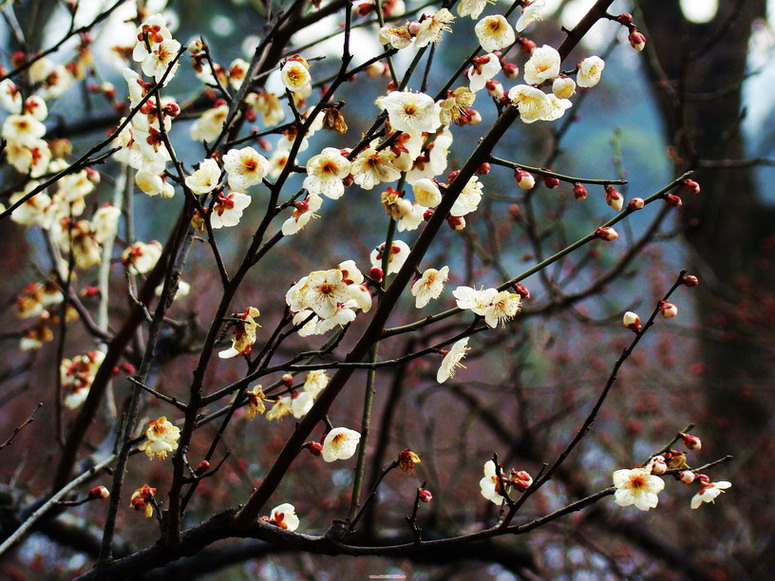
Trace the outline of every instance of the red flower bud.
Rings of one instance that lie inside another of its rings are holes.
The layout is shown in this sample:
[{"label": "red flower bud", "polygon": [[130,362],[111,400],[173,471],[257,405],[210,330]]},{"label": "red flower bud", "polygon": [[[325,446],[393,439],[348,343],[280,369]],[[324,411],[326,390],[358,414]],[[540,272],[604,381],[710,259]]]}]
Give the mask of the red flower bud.
[{"label": "red flower bud", "polygon": [[694,194],[699,194],[701,191],[700,185],[696,181],[689,179],[685,179],[682,183],[684,189],[687,193]]},{"label": "red flower bud", "polygon": [[487,162],[484,162],[477,168],[475,173],[478,175],[486,175],[490,172],[491,168],[491,164]]},{"label": "red flower bud", "polygon": [[680,435],[683,441],[685,446],[690,450],[695,451],[699,451],[702,447],[702,443],[699,437],[689,434],[680,433]]},{"label": "red flower bud", "polygon": [[644,48],[646,43],[646,39],[644,35],[637,30],[633,30],[630,34],[628,38],[630,44],[633,49],[637,51],[642,51]]},{"label": "red flower bud", "polygon": [[209,461],[203,459],[196,467],[194,470],[195,475],[199,476],[205,473],[209,470],[211,465]]},{"label": "red flower bud", "polygon": [[645,201],[641,198],[636,198],[631,199],[627,206],[628,210],[632,211],[636,211],[642,209],[645,205]]},{"label": "red flower bud", "polygon": [[427,503],[431,502],[432,498],[432,493],[428,490],[424,488],[419,488],[418,491],[418,497],[421,502]]},{"label": "red flower bud", "polygon": [[525,300],[530,300],[531,296],[529,289],[525,286],[519,283],[514,283],[513,287],[516,293],[521,296]]},{"label": "red flower bud", "polygon": [[673,318],[677,316],[678,312],[677,306],[672,303],[666,301],[662,301],[659,306],[659,309],[663,317],[667,319]]},{"label": "red flower bud", "polygon": [[697,277],[693,275],[687,275],[682,278],[682,282],[685,286],[689,287],[693,287],[699,285],[699,281]]},{"label": "red flower bud", "polygon": [[619,15],[618,15],[616,19],[620,24],[624,26],[628,26],[632,24],[633,20],[632,14],[628,13],[623,13]]},{"label": "red flower bud", "polygon": [[667,194],[664,198],[667,204],[674,207],[678,207],[682,206],[682,201],[680,197],[676,195],[672,194]]},{"label": "red flower bud", "polygon": [[370,278],[376,282],[380,283],[383,279],[384,274],[382,269],[378,267],[374,267],[370,269],[369,274]]},{"label": "red flower bud", "polygon": [[558,178],[551,176],[544,176],[543,180],[544,186],[550,189],[554,189],[558,188],[560,184],[560,180]]},{"label": "red flower bud", "polygon": [[579,183],[574,184],[573,192],[575,199],[581,201],[585,200],[587,198],[588,192],[586,188],[583,184]]},{"label": "red flower bud", "polygon": [[609,227],[602,227],[597,229],[595,233],[597,237],[607,241],[613,241],[617,239],[619,235],[613,228]]},{"label": "red flower bud", "polygon": [[88,496],[89,500],[105,499],[110,496],[110,491],[104,486],[98,486],[89,490]]}]

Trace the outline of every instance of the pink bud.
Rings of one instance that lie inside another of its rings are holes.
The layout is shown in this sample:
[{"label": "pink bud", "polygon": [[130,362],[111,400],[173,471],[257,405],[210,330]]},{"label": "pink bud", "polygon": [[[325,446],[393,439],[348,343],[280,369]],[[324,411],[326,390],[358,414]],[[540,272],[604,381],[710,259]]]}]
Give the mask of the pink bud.
[{"label": "pink bud", "polygon": [[313,456],[321,457],[322,453],[322,445],[320,442],[311,441],[304,443],[304,447],[306,447]]},{"label": "pink bud", "polygon": [[427,503],[431,502],[432,498],[432,493],[428,490],[424,488],[419,488],[418,491],[418,498],[419,498],[421,502]]},{"label": "pink bud", "polygon": [[533,41],[529,39],[524,37],[517,38],[517,42],[523,54],[530,56],[536,48],[537,45]]},{"label": "pink bud", "polygon": [[689,434],[685,434],[681,433],[680,435],[683,440],[685,446],[690,450],[694,451],[698,451],[702,449],[702,444],[700,438],[696,436]]},{"label": "pink bud", "polygon": [[581,201],[585,200],[587,198],[588,192],[586,188],[583,184],[579,183],[575,183],[573,190],[573,193],[576,200]]},{"label": "pink bud", "polygon": [[408,26],[409,33],[413,36],[418,36],[416,35],[420,32],[421,26],[421,24],[417,21],[412,21]]},{"label": "pink bud", "polygon": [[210,462],[206,460],[202,460],[196,467],[193,472],[198,476],[203,474],[207,472],[211,466]]},{"label": "pink bud", "polygon": [[629,13],[623,13],[619,15],[618,15],[616,19],[621,25],[625,26],[629,26],[633,22],[633,18],[631,14]]},{"label": "pink bud", "polygon": [[637,30],[633,30],[630,34],[628,38],[630,44],[633,49],[640,52],[645,48],[646,40],[645,36]]},{"label": "pink bud", "polygon": [[635,197],[637,198],[631,199],[627,206],[628,210],[635,211],[642,209],[645,205],[644,199]]},{"label": "pink bud", "polygon": [[623,317],[623,326],[631,330],[636,333],[640,332],[641,328],[641,321],[639,316],[635,313],[631,311],[627,311]]},{"label": "pink bud", "polygon": [[88,496],[89,500],[106,499],[110,496],[109,490],[104,486],[98,486],[89,490]]},{"label": "pink bud", "polygon": [[545,187],[550,189],[554,189],[558,188],[560,184],[560,180],[558,178],[551,176],[544,176],[543,180]]},{"label": "pink bud", "polygon": [[620,192],[612,185],[605,185],[605,198],[606,202],[609,206],[617,211],[621,211],[624,202],[624,198]]},{"label": "pink bud", "polygon": [[505,93],[503,86],[499,81],[495,80],[491,80],[486,83],[485,87],[489,95],[497,99],[504,97]]},{"label": "pink bud", "polygon": [[617,232],[613,228],[609,227],[601,227],[596,230],[595,234],[597,237],[607,241],[612,241],[616,240],[619,236]]},{"label": "pink bud", "polygon": [[518,168],[515,172],[515,179],[518,186],[522,189],[528,190],[533,188],[535,185],[535,179],[533,175],[528,172]]},{"label": "pink bud", "polygon": [[531,296],[529,289],[525,286],[519,283],[514,283],[513,287],[516,293],[520,295],[524,300],[529,300]]},{"label": "pink bud", "polygon": [[678,207],[682,206],[682,201],[680,197],[676,195],[672,194],[667,194],[664,198],[667,204],[674,207]]},{"label": "pink bud", "polygon": [[384,274],[382,269],[378,267],[374,267],[369,270],[369,275],[371,279],[378,283],[382,281]]},{"label": "pink bud", "polygon": [[685,179],[682,183],[684,189],[687,193],[694,194],[699,194],[701,191],[700,185],[696,181],[689,179]]},{"label": "pink bud", "polygon": [[658,475],[662,475],[666,472],[668,468],[666,462],[662,456],[656,456],[652,461],[651,466],[652,474]]},{"label": "pink bud", "polygon": [[491,169],[491,164],[487,162],[483,162],[476,170],[475,173],[478,175],[488,175]]},{"label": "pink bud", "polygon": [[519,68],[516,64],[512,63],[502,63],[502,72],[506,78],[516,78],[519,74]]},{"label": "pink bud", "polygon": [[695,475],[692,471],[688,470],[684,470],[679,473],[679,477],[682,483],[687,484],[692,484],[695,479]]},{"label": "pink bud", "polygon": [[447,216],[447,223],[453,230],[458,231],[464,230],[466,226],[466,222],[464,217]]},{"label": "pink bud", "polygon": [[677,306],[675,304],[668,302],[664,301],[660,303],[659,309],[663,317],[667,319],[673,318],[677,316],[678,312]]},{"label": "pink bud", "polygon": [[693,287],[699,285],[699,281],[697,277],[693,275],[687,275],[682,278],[682,282],[685,286],[689,287]]},{"label": "pink bud", "polygon": [[283,385],[287,387],[293,387],[294,383],[294,378],[292,374],[288,373],[287,373],[282,376],[280,380]]}]

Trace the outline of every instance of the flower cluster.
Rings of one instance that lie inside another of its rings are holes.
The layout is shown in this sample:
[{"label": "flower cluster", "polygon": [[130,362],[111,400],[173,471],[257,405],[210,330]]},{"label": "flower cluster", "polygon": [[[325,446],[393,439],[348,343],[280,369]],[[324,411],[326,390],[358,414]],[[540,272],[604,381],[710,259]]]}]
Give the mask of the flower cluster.
[{"label": "flower cluster", "polygon": [[496,467],[494,460],[490,460],[484,464],[484,475],[480,482],[480,491],[483,497],[500,506],[512,488],[521,493],[525,492],[532,484],[533,480],[529,473],[523,470],[519,471],[512,468],[508,475],[505,473],[502,466]]},{"label": "flower cluster", "polygon": [[453,293],[456,299],[458,308],[470,310],[477,315],[484,317],[486,324],[493,329],[499,325],[514,318],[521,308],[522,299],[520,295],[491,288],[478,290],[474,288],[460,285]]},{"label": "flower cluster", "polygon": [[368,313],[373,302],[368,288],[364,283],[364,276],[351,259],[339,264],[336,268],[323,271],[314,271],[301,279],[289,289],[285,296],[286,302],[294,316],[293,321],[295,325],[300,325],[299,335],[303,336],[323,334],[337,327],[346,325],[354,320],[358,309]]},{"label": "flower cluster", "polygon": [[156,488],[151,488],[148,484],[144,484],[143,486],[135,490],[131,496],[129,506],[135,510],[144,512],[144,518],[151,518],[154,513]]},{"label": "flower cluster", "polygon": [[[267,420],[279,419],[285,416],[290,415],[297,419],[304,417],[312,407],[316,398],[327,385],[330,379],[325,370],[313,370],[307,373],[302,391],[291,389],[290,395],[278,398],[271,409],[266,415]],[[292,377],[288,375],[286,383],[292,384]]]},{"label": "flower cluster", "polygon": [[102,351],[90,351],[77,356],[72,359],[63,359],[60,365],[60,373],[65,406],[71,409],[79,407],[86,399],[97,372],[104,359],[105,355]]}]

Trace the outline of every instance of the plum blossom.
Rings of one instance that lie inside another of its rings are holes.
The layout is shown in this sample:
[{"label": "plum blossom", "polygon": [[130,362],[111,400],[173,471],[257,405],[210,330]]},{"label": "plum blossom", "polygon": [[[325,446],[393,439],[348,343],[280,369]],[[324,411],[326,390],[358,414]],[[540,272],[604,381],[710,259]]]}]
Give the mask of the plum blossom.
[{"label": "plum blossom", "polygon": [[494,288],[479,290],[465,286],[459,286],[453,293],[456,299],[458,308],[471,311],[477,315],[484,317],[486,324],[492,328],[497,327],[499,323],[507,321],[515,317],[521,308],[521,296],[507,291],[498,291]]},{"label": "plum blossom", "polygon": [[210,192],[218,186],[220,180],[221,170],[216,160],[209,158],[200,163],[199,168],[184,180],[186,184],[195,194],[205,194]]},{"label": "plum blossom", "polygon": [[219,352],[220,359],[226,359],[249,354],[253,345],[256,340],[257,329],[261,327],[255,320],[260,314],[259,309],[251,306],[242,311],[232,315],[237,320],[234,325],[234,336],[232,340],[232,345],[229,349]]},{"label": "plum blossom", "polygon": [[[63,359],[60,365],[60,374],[65,406],[70,409],[74,409],[80,406],[86,399],[97,372],[104,359],[105,354],[100,351],[90,351],[70,359]],[[41,307],[45,306],[45,300],[40,300]]]},{"label": "plum blossom", "polygon": [[614,499],[619,506],[625,507],[635,505],[640,511],[647,511],[658,506],[658,493],[662,491],[665,485],[664,481],[657,476],[651,474],[649,469],[641,468],[635,468],[630,470],[626,469],[617,470],[613,474],[613,483],[616,488]]},{"label": "plum blossom", "polygon": [[293,505],[289,503],[284,503],[272,509],[269,518],[269,522],[283,529],[290,531],[295,531],[298,527],[300,522]]},{"label": "plum blossom", "polygon": [[337,460],[345,460],[351,458],[355,453],[362,434],[358,432],[344,427],[339,427],[331,430],[326,436],[323,443],[322,454],[323,460],[327,462],[333,462]]},{"label": "plum blossom", "polygon": [[457,4],[456,11],[460,17],[464,17],[468,16],[474,20],[478,18],[488,3],[492,3],[492,0],[460,0]]},{"label": "plum blossom", "polygon": [[414,43],[416,48],[421,48],[426,46],[431,43],[436,44],[441,41],[442,32],[451,32],[451,28],[447,25],[454,20],[454,17],[448,9],[442,8],[432,16],[423,19],[420,23],[419,31],[416,35]]},{"label": "plum blossom", "polygon": [[242,149],[230,149],[223,157],[224,168],[227,174],[229,186],[234,190],[243,191],[250,187],[261,183],[268,173],[269,169],[269,162],[264,156],[260,154],[252,147],[246,147]]},{"label": "plum blossom", "polygon": [[489,459],[484,466],[484,475],[480,482],[480,490],[483,497],[500,506],[503,502],[504,498],[501,494],[501,484],[498,477],[495,462]]},{"label": "plum blossom", "polygon": [[163,416],[150,422],[145,434],[146,440],[142,442],[138,448],[140,451],[144,451],[150,460],[157,458],[166,458],[168,452],[175,452],[178,447],[178,442],[180,435],[180,429],[169,421]]},{"label": "plum blossom", "polygon": [[469,339],[467,337],[456,341],[445,355],[437,372],[437,383],[443,383],[454,376],[458,367],[465,368],[460,362],[465,356],[469,348],[467,347]]},{"label": "plum blossom", "polygon": [[290,91],[294,93],[304,91],[311,86],[311,77],[308,66],[305,61],[301,62],[301,56],[296,59],[291,58],[284,63],[281,68],[281,80],[284,86]]},{"label": "plum blossom", "polygon": [[431,208],[435,207],[440,203],[442,198],[440,190],[434,181],[429,178],[421,178],[413,183],[413,191],[416,201],[423,206]]},{"label": "plum blossom", "polygon": [[236,226],[239,222],[243,214],[245,208],[251,204],[251,197],[246,194],[238,192],[232,192],[227,195],[219,193],[213,206],[210,216],[211,225],[213,229],[219,229],[223,227],[229,227]]},{"label": "plum blossom", "polygon": [[387,112],[392,129],[411,133],[422,132],[434,132],[441,124],[439,117],[439,107],[428,94],[407,91],[393,91],[379,101],[381,105]]},{"label": "plum blossom", "polygon": [[448,278],[449,270],[449,266],[444,266],[439,270],[431,268],[425,270],[420,278],[413,283],[410,290],[412,295],[416,297],[415,307],[419,309],[424,307],[433,299],[437,299],[443,291],[444,285]]},{"label": "plum blossom", "polygon": [[524,64],[524,78],[526,83],[532,85],[538,85],[548,80],[553,79],[559,75],[560,71],[561,58],[559,52],[548,44],[534,50],[532,57]]},{"label": "plum blossom", "polygon": [[482,197],[482,185],[477,176],[472,176],[463,188],[455,202],[450,210],[450,214],[454,217],[461,217],[473,212],[477,209]]},{"label": "plum blossom", "polygon": [[322,197],[314,194],[310,194],[302,201],[298,201],[293,203],[294,209],[291,216],[284,222],[281,229],[284,236],[289,236],[295,234],[302,230],[312,218],[319,216],[315,213],[319,210],[322,205]]},{"label": "plum blossom", "polygon": [[476,92],[485,87],[486,83],[497,75],[501,70],[500,58],[492,53],[488,54],[474,59],[473,66],[468,72],[470,92]]},{"label": "plum blossom", "polygon": [[591,88],[598,84],[601,78],[605,63],[600,57],[594,56],[583,59],[579,64],[576,80],[578,86],[584,88]]},{"label": "plum blossom", "polygon": [[508,95],[512,102],[517,105],[520,114],[520,118],[524,123],[529,124],[539,120],[544,120],[554,114],[554,104],[547,94],[537,88],[525,84],[515,86],[509,91]]},{"label": "plum blossom", "polygon": [[[399,271],[408,257],[410,249],[405,242],[398,240],[393,240],[388,261],[387,275],[392,274]],[[382,268],[382,257],[384,250],[384,243],[370,253],[370,260],[372,267],[378,268]]]},{"label": "plum blossom", "polygon": [[311,158],[306,165],[307,176],[304,180],[303,187],[311,194],[324,195],[332,199],[339,199],[344,193],[344,187],[343,180],[350,174],[351,162],[341,154],[340,150],[328,146],[319,154]]},{"label": "plum blossom", "polygon": [[143,486],[136,489],[131,496],[129,507],[135,510],[144,512],[144,518],[152,518],[154,513],[154,500],[156,492],[156,488],[151,488],[148,484],[144,484]]},{"label": "plum blossom", "polygon": [[713,503],[717,497],[731,487],[732,483],[728,481],[709,482],[703,481],[699,492],[692,497],[691,502],[691,509],[698,509],[704,502]]},{"label": "plum blossom", "polygon": [[522,8],[522,13],[515,26],[516,32],[521,32],[534,22],[543,20],[543,12],[545,8],[546,0],[534,0],[526,6]]},{"label": "plum blossom", "polygon": [[515,42],[516,38],[514,30],[503,15],[491,15],[484,18],[477,23],[475,27],[475,32],[481,46],[485,51],[489,53],[509,46]]},{"label": "plum blossom", "polygon": [[397,155],[389,149],[378,150],[368,147],[357,155],[351,166],[351,170],[354,182],[365,190],[370,190],[380,183],[396,181],[400,177],[401,171],[394,165]]},{"label": "plum blossom", "polygon": [[134,274],[144,274],[152,270],[162,253],[162,245],[158,241],[154,240],[147,244],[139,241],[128,247],[123,252],[121,258],[124,265]]}]

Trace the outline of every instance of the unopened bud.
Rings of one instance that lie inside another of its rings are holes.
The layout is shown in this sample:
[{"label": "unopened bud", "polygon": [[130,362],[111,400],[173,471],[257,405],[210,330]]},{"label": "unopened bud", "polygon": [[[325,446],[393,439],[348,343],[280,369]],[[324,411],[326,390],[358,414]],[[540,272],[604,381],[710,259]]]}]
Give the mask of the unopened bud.
[{"label": "unopened bud", "polygon": [[376,78],[381,76],[385,74],[386,70],[386,65],[381,62],[375,62],[368,66],[365,71],[367,77],[372,78]]},{"label": "unopened bud", "polygon": [[689,470],[685,470],[680,472],[679,477],[680,481],[685,484],[692,484],[695,479],[695,473]]},{"label": "unopened bud", "polygon": [[667,204],[673,207],[678,207],[682,206],[682,201],[680,197],[676,195],[672,194],[667,194],[664,199]]},{"label": "unopened bud", "polygon": [[306,447],[313,456],[321,457],[322,451],[323,445],[319,442],[313,441],[309,441],[304,444],[303,448]]},{"label": "unopened bud", "polygon": [[512,63],[502,63],[502,72],[506,78],[516,78],[519,74],[519,68],[516,64]]},{"label": "unopened bud", "polygon": [[624,198],[620,192],[612,185],[605,185],[605,199],[607,204],[618,212],[623,208]]},{"label": "unopened bud", "polygon": [[369,274],[370,278],[379,284],[383,279],[384,273],[382,269],[378,267],[374,267],[370,269]]},{"label": "unopened bud", "polygon": [[104,486],[98,486],[89,490],[88,497],[89,500],[107,499],[110,495],[110,491]]},{"label": "unopened bud", "polygon": [[583,184],[579,183],[575,183],[573,190],[573,193],[576,200],[582,201],[587,198],[588,192],[586,188]]},{"label": "unopened bud", "polygon": [[560,76],[555,78],[552,85],[552,93],[559,99],[568,99],[575,94],[576,84],[574,80],[566,76]]},{"label": "unopened bud", "polygon": [[500,99],[504,97],[505,93],[502,83],[496,80],[489,80],[485,85],[488,94],[496,99]]},{"label": "unopened bud", "polygon": [[194,474],[197,476],[200,476],[205,473],[209,470],[211,465],[210,462],[206,460],[201,460],[194,470]]},{"label": "unopened bud", "polygon": [[367,16],[376,6],[372,3],[360,3],[356,8],[356,13],[360,16]]},{"label": "unopened bud", "polygon": [[431,502],[432,498],[432,493],[428,490],[424,488],[419,488],[418,491],[418,497],[421,502],[427,503]]},{"label": "unopened bud", "polygon": [[702,444],[700,438],[694,435],[681,433],[680,435],[687,449],[694,451],[698,451],[702,449]]},{"label": "unopened bud", "polygon": [[645,36],[637,30],[633,30],[630,34],[628,38],[631,47],[635,50],[640,52],[645,48],[646,40]]},{"label": "unopened bud", "polygon": [[687,193],[694,194],[698,194],[701,192],[701,188],[698,182],[690,179],[685,179],[682,183],[684,189]]},{"label": "unopened bud", "polygon": [[627,206],[628,210],[632,211],[636,211],[642,209],[645,205],[645,201],[641,198],[635,198],[631,199]]},{"label": "unopened bud", "polygon": [[531,296],[529,289],[525,286],[519,283],[514,283],[513,287],[516,293],[521,296],[525,300],[530,300]]},{"label": "unopened bud", "polygon": [[466,226],[466,222],[464,217],[447,216],[447,223],[452,229],[456,231],[460,231],[464,230]]},{"label": "unopened bud", "polygon": [[595,234],[597,237],[607,241],[612,241],[616,240],[619,236],[617,232],[613,228],[609,227],[601,227],[596,230]]},{"label": "unopened bud", "polygon": [[623,326],[631,330],[636,333],[640,332],[641,328],[641,322],[640,318],[636,313],[631,311],[627,311],[623,317]]},{"label": "unopened bud", "polygon": [[668,319],[676,317],[678,313],[677,305],[666,301],[660,303],[659,308],[660,312],[664,318]]},{"label": "unopened bud", "polygon": [[485,163],[480,164],[476,170],[475,173],[478,175],[488,175],[491,169],[491,164],[487,162],[483,162]]},{"label": "unopened bud", "polygon": [[528,190],[533,188],[535,185],[535,179],[533,175],[528,172],[521,169],[517,169],[514,174],[517,185],[522,189]]},{"label": "unopened bud", "polygon": [[699,281],[697,277],[693,275],[687,275],[682,278],[682,282],[685,286],[689,287],[693,287],[699,285]]},{"label": "unopened bud", "polygon": [[533,484],[533,479],[528,472],[524,471],[519,471],[517,472],[513,472],[511,476],[511,482],[515,489],[520,492],[524,492]]},{"label": "unopened bud", "polygon": [[628,26],[632,24],[633,20],[633,16],[629,13],[623,13],[619,15],[618,15],[616,19],[620,24],[624,26]]},{"label": "unopened bud", "polygon": [[536,48],[536,43],[529,39],[524,37],[517,38],[517,42],[523,54],[530,56]]},{"label": "unopened bud", "polygon": [[413,21],[408,24],[408,29],[409,33],[413,36],[417,36],[421,29],[421,24],[417,21]]},{"label": "unopened bud", "polygon": [[468,108],[466,111],[466,123],[469,125],[476,125],[481,123],[482,119],[481,114],[476,110],[472,108]]},{"label": "unopened bud", "polygon": [[651,470],[652,474],[657,475],[664,475],[668,468],[667,464],[663,456],[657,456],[652,459],[651,464]]},{"label": "unopened bud", "polygon": [[424,212],[423,216],[423,220],[427,222],[431,219],[435,212],[433,209],[428,209]]},{"label": "unopened bud", "polygon": [[454,170],[449,173],[447,177],[448,183],[452,183],[458,175],[460,173],[459,170]]},{"label": "unopened bud", "polygon": [[187,47],[189,52],[193,54],[196,54],[200,52],[205,48],[201,40],[197,39],[193,39],[188,43]]},{"label": "unopened bud", "polygon": [[560,181],[558,178],[551,176],[544,176],[543,181],[545,187],[552,189],[556,189],[560,186]]},{"label": "unopened bud", "polygon": [[283,385],[289,388],[294,386],[294,378],[292,374],[288,373],[287,373],[282,376],[280,380]]}]

